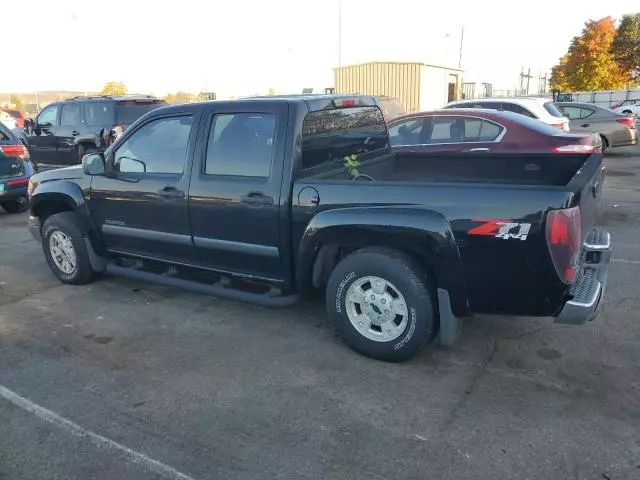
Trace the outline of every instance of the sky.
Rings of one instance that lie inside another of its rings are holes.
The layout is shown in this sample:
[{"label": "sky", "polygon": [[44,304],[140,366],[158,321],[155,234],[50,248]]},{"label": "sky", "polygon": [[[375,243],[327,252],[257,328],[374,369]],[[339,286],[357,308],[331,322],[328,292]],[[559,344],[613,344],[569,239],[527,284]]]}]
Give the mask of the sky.
[{"label": "sky", "polygon": [[16,50],[22,51],[20,68],[11,68],[11,75],[0,73],[0,92],[27,92],[41,90],[98,91],[108,81],[122,81],[131,92],[161,95],[179,90],[193,92],[205,91],[216,92],[221,97],[266,93],[271,87],[278,93],[299,93],[303,87],[313,87],[317,91],[333,85],[332,67],[368,61],[411,61],[458,67],[462,28],[462,67],[465,71],[464,81],[491,82],[496,90],[516,87],[521,68],[530,69],[533,75],[547,71],[566,50],[572,37],[579,34],[586,20],[640,11],[639,0],[617,0],[606,2],[599,0],[543,0],[520,2],[498,0],[450,1],[407,0],[202,0],[159,1],[132,0],[31,0],[27,2],[12,2],[11,21],[3,21],[3,40],[14,39]]}]

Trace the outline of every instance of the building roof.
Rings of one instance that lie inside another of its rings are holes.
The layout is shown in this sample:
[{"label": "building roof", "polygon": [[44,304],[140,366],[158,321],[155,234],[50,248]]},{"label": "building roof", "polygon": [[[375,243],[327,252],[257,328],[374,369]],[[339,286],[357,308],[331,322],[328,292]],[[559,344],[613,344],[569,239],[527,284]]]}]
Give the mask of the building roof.
[{"label": "building roof", "polygon": [[424,66],[456,71],[463,72],[464,70],[460,68],[441,65],[432,64],[420,62],[411,62],[389,61],[373,61],[367,62],[339,66],[332,69],[335,70],[350,68],[367,65],[375,65],[373,64],[386,65],[390,64],[399,65],[415,65]]}]

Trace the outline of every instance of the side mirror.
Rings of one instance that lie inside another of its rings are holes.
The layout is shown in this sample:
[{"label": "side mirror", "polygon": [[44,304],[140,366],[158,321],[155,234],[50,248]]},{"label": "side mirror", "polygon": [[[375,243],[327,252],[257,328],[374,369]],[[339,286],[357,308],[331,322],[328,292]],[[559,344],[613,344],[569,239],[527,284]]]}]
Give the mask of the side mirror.
[{"label": "side mirror", "polygon": [[83,170],[86,175],[94,176],[104,174],[106,170],[105,159],[103,153],[89,153],[82,158],[82,164]]}]

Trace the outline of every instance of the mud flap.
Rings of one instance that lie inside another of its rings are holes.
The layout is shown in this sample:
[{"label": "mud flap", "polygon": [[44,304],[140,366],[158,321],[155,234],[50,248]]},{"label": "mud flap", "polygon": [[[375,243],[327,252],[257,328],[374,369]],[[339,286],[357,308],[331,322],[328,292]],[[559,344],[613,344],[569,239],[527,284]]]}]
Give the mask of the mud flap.
[{"label": "mud flap", "polygon": [[454,315],[451,308],[449,293],[443,289],[437,289],[440,319],[439,341],[441,345],[449,346],[454,344],[459,337],[462,329],[463,320]]}]

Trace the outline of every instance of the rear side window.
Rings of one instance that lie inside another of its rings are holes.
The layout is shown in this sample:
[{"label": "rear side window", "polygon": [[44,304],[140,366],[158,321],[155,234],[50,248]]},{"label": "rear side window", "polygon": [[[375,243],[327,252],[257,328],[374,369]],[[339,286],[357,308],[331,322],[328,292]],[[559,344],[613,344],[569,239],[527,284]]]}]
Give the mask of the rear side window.
[{"label": "rear side window", "polygon": [[209,136],[205,164],[205,174],[256,177],[269,177],[274,153],[274,144],[276,129],[276,115],[265,113],[237,113],[235,114],[218,114],[214,116]]},{"label": "rear side window", "polygon": [[92,102],[88,103],[85,103],[85,120],[87,125],[92,126],[111,126],[113,123],[113,107],[112,103],[106,102]]},{"label": "rear side window", "polygon": [[476,118],[456,116],[439,116],[434,118],[431,134],[426,136],[429,144],[454,143],[481,142],[486,142],[495,141],[503,131],[504,127],[492,122]]},{"label": "rear side window", "polygon": [[339,168],[344,162],[344,157],[354,154],[368,157],[375,156],[377,152],[386,152],[388,145],[387,128],[381,110],[376,107],[354,107],[340,109],[316,111],[307,114],[303,123],[302,154],[302,165],[303,175],[308,175],[327,168]]},{"label": "rear side window", "polygon": [[527,109],[517,104],[505,102],[502,106],[504,111],[509,111],[523,115],[532,118],[537,118],[536,116]]},{"label": "rear side window", "polygon": [[563,116],[562,114],[555,105],[551,102],[545,102],[543,106],[548,113],[554,117],[558,118],[562,118]]},{"label": "rear side window", "polygon": [[139,118],[148,112],[160,107],[166,105],[166,102],[159,100],[139,101],[127,100],[117,102],[116,109],[116,123],[124,125],[130,125],[136,121]]},{"label": "rear side window", "polygon": [[14,137],[13,135],[8,128],[1,123],[0,124],[0,142],[8,142],[13,143],[14,141]]},{"label": "rear side window", "polygon": [[81,105],[76,103],[72,103],[63,105],[61,110],[60,125],[63,126],[78,126],[81,122]]}]

